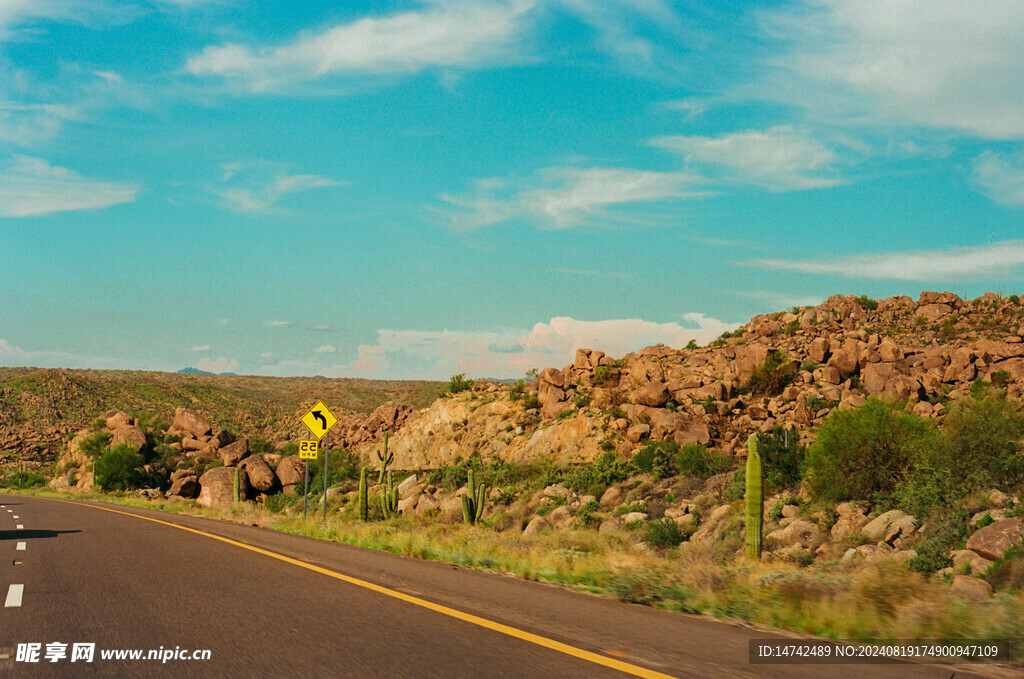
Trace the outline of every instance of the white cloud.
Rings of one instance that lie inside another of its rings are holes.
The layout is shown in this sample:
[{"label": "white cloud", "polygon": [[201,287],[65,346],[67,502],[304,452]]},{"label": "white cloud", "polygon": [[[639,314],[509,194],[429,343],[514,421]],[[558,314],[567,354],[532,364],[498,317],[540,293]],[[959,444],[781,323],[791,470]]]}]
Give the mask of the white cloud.
[{"label": "white cloud", "polygon": [[837,159],[836,154],[809,133],[786,126],[778,126],[764,130],[751,130],[720,135],[716,137],[675,135],[656,138],[651,143],[658,147],[682,153],[688,162],[722,167],[732,172],[735,179],[774,190],[794,190],[830,187],[840,183],[838,179],[820,176],[821,171],[828,171]]},{"label": "white cloud", "polygon": [[218,185],[211,187],[209,191],[223,199],[225,206],[234,211],[257,213],[273,213],[277,203],[286,195],[318,188],[336,186],[342,183],[333,179],[313,174],[289,174],[285,165],[268,161],[262,160],[251,163],[230,163],[222,165],[222,177]]},{"label": "white cloud", "polygon": [[739,324],[722,322],[699,313],[687,313],[683,317],[692,327],[685,327],[676,322],[658,323],[636,319],[593,321],[582,321],[567,317],[557,317],[546,323],[537,323],[531,331],[520,338],[520,343],[529,350],[560,354],[570,359],[575,349],[582,347],[599,349],[613,356],[621,356],[644,347],[659,343],[678,348],[685,346],[692,339],[703,345],[727,330],[731,330]]},{"label": "white cloud", "polygon": [[812,0],[803,4],[765,11],[760,16],[768,37],[776,39],[783,52],[768,61],[769,72],[750,87],[746,95],[798,105],[817,116],[857,123],[891,123],[956,130],[986,138],[1018,138],[1024,135],[1024,63],[1019,36],[1024,35],[1024,13],[1019,0],[945,0],[936,3],[917,0]]},{"label": "white cloud", "polygon": [[200,345],[191,347],[190,351],[199,353],[209,351],[211,347],[208,345]]},{"label": "white cloud", "polygon": [[139,187],[130,184],[98,181],[84,177],[69,169],[51,165],[44,159],[26,156],[16,156],[5,161],[0,161],[0,217],[26,217],[66,211],[99,209],[122,203],[133,202]]},{"label": "white cloud", "polygon": [[138,9],[125,3],[115,3],[102,0],[0,0],[0,40],[8,38],[20,26],[30,25],[40,21],[50,21],[71,22],[89,26],[124,23],[137,15]]},{"label": "white cloud", "polygon": [[209,46],[187,60],[186,71],[198,76],[216,76],[234,80],[256,92],[339,73],[410,73],[430,68],[473,68],[492,63],[506,63],[513,57],[524,14],[530,9],[532,3],[514,0],[510,2],[435,2],[421,10],[360,19],[318,32],[304,34],[284,46],[252,48],[236,44]]},{"label": "white cloud", "polygon": [[946,250],[918,251],[855,255],[807,260],[757,259],[747,263],[758,267],[809,274],[836,275],[849,278],[857,278],[920,281],[961,280],[965,278],[1005,275],[1024,264],[1024,241],[1014,240],[996,242],[983,246],[950,248]]},{"label": "white cloud", "polygon": [[19,347],[10,343],[4,339],[0,339],[0,361],[19,360],[24,359],[27,355],[25,351]]},{"label": "white cloud", "polygon": [[49,104],[0,101],[0,140],[22,147],[26,147],[52,137],[60,130],[66,121],[80,119],[80,112],[77,107],[58,104]]},{"label": "white cloud", "polygon": [[722,322],[697,313],[682,316],[684,323],[656,323],[635,319],[596,321],[580,321],[566,317],[553,318],[548,323],[538,323],[530,331],[470,332],[396,330],[379,330],[377,344],[358,346],[359,356],[348,364],[320,371],[328,376],[352,376],[405,378],[446,379],[457,372],[479,377],[522,377],[531,367],[560,367],[573,360],[577,348],[595,348],[614,356],[619,356],[659,342],[676,347],[683,347],[692,339],[703,345],[726,330],[733,330],[737,325]]},{"label": "white cloud", "polygon": [[269,327],[283,327],[292,325],[292,321],[274,320],[269,321],[265,321],[265,325]]},{"label": "white cloud", "polygon": [[315,331],[336,331],[340,328],[326,324],[318,324],[312,326],[311,329]]},{"label": "white cloud", "polygon": [[994,201],[1003,205],[1018,207],[1024,206],[1024,152],[1011,157],[991,151],[986,151],[975,158],[972,167],[972,182],[982,192]]},{"label": "white cloud", "polygon": [[605,225],[633,221],[636,217],[623,214],[615,208],[626,205],[695,197],[705,195],[694,188],[702,179],[688,173],[647,171],[623,168],[593,168],[553,167],[540,170],[526,180],[492,179],[477,181],[472,193],[455,196],[444,194],[438,197],[452,207],[444,209],[444,218],[453,229],[464,230],[488,226],[515,219],[520,219],[546,229],[566,229],[584,225]]},{"label": "white cloud", "polygon": [[323,345],[315,349],[315,353],[334,353],[338,350],[332,345]]},{"label": "white cloud", "polygon": [[238,367],[238,361],[234,359],[230,359],[223,357],[212,359],[204,356],[199,362],[197,367],[201,370],[208,372],[216,373],[235,372]]}]

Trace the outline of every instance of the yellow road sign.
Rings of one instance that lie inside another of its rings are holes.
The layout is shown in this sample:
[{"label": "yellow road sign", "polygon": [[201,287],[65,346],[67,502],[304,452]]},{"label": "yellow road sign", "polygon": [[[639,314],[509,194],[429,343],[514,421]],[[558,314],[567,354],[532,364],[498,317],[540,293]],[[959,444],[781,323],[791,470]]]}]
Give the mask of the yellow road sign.
[{"label": "yellow road sign", "polygon": [[318,459],[319,440],[300,440],[298,443],[299,458],[306,460],[314,460]]},{"label": "yellow road sign", "polygon": [[302,423],[308,428],[316,439],[321,439],[338,421],[328,408],[324,405],[322,401],[318,401],[301,419]]}]

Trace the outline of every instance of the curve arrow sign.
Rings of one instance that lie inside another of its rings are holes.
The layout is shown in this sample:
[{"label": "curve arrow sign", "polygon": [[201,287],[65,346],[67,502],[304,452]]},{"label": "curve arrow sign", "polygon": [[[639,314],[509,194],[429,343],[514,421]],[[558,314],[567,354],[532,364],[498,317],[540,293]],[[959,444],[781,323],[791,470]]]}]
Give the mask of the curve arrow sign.
[{"label": "curve arrow sign", "polygon": [[327,419],[320,410],[315,410],[311,413],[315,419],[320,420],[322,428],[326,431],[328,427]]}]

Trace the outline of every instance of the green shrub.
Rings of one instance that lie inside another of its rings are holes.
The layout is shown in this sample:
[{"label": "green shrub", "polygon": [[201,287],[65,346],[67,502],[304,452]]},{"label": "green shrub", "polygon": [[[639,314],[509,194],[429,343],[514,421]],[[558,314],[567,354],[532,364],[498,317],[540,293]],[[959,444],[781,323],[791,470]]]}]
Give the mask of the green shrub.
[{"label": "green shrub", "polygon": [[849,410],[835,410],[827,417],[806,456],[806,475],[811,491],[818,497],[829,502],[858,499],[876,502],[891,495],[911,465],[939,444],[939,434],[933,423],[915,415],[906,413],[895,403],[870,397],[862,407]]},{"label": "green shrub", "polygon": [[20,489],[26,489],[45,485],[46,481],[43,472],[32,472],[16,470],[0,481],[0,486],[9,488]]},{"label": "green shrub", "polygon": [[[259,436],[248,437],[247,441],[250,454],[255,455],[263,455],[275,452],[274,445],[265,439]],[[289,453],[285,453],[283,448],[279,453],[284,454],[297,454],[298,443],[292,442],[288,443],[294,447]]]},{"label": "green shrub", "polygon": [[777,350],[770,350],[763,364],[754,371],[742,390],[757,394],[778,395],[792,382],[798,371],[798,363],[787,360],[785,353]]},{"label": "green shrub", "polygon": [[866,310],[876,310],[879,304],[878,301],[866,295],[862,295],[855,298],[854,302]]},{"label": "green shrub", "polygon": [[139,454],[128,444],[120,444],[102,454],[94,463],[95,483],[104,490],[124,490],[138,486],[144,482],[145,474],[141,468],[145,463],[143,456]]},{"label": "green shrub", "polygon": [[978,398],[964,399],[956,404],[945,417],[943,428],[943,454],[941,458],[964,484],[964,494],[994,486],[1008,491],[1024,481],[1024,456],[1022,452],[1022,438],[1024,434],[1024,416],[1003,394],[987,393]]},{"label": "green shrub", "polygon": [[698,348],[698,345],[696,340],[691,338],[685,347],[685,349],[689,350],[693,350]]},{"label": "green shrub", "polygon": [[689,537],[685,531],[671,518],[664,518],[660,520],[648,522],[644,527],[643,542],[653,548],[667,549],[676,547]]},{"label": "green shrub", "polygon": [[110,440],[110,433],[106,431],[96,431],[90,434],[79,443],[78,450],[88,457],[95,458],[105,453],[108,448]]},{"label": "green shrub", "polygon": [[600,506],[597,501],[589,501],[580,508],[576,514],[577,526],[581,528],[593,528],[598,526],[601,521],[600,517],[595,513],[600,511]]},{"label": "green shrub", "polygon": [[653,473],[657,481],[674,475],[676,471],[676,457],[679,451],[679,445],[673,442],[651,442],[635,454],[631,460],[632,465],[640,473]]},{"label": "green shrub", "polygon": [[465,373],[459,373],[450,378],[446,388],[447,392],[454,394],[468,390],[473,386],[474,382],[472,379],[465,379]]},{"label": "green shrub", "polygon": [[729,470],[733,464],[730,457],[717,451],[709,450],[703,445],[696,443],[690,443],[679,448],[676,458],[676,468],[679,474],[686,477],[706,479]]},{"label": "green shrub", "polygon": [[942,512],[941,516],[929,516],[929,523],[932,527],[926,539],[913,547],[917,554],[909,559],[906,563],[911,569],[927,573],[932,573],[952,565],[950,554],[952,550],[963,548],[967,538],[967,512],[958,508],[950,508]]},{"label": "green shrub", "polygon": [[757,433],[758,447],[763,462],[765,491],[772,492],[797,485],[801,478],[806,449],[799,442],[799,437],[795,431],[788,431],[780,427],[776,427],[770,432]]},{"label": "green shrub", "polygon": [[566,487],[581,494],[588,494],[600,497],[609,485],[623,481],[630,476],[632,469],[631,461],[624,460],[617,452],[604,452],[592,462],[577,465],[564,476],[564,482]]},{"label": "green shrub", "polygon": [[525,395],[525,384],[522,379],[518,379],[509,389],[509,400],[516,401],[522,399]]},{"label": "green shrub", "polygon": [[290,496],[282,492],[279,492],[265,497],[263,503],[263,507],[268,511],[276,513],[280,513],[286,508],[302,501],[303,497],[300,492]]}]

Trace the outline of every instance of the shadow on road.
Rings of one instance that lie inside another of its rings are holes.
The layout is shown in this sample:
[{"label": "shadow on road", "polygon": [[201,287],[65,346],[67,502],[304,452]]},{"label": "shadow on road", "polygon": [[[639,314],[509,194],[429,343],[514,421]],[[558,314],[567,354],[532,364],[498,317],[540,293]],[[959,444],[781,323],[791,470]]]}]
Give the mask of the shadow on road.
[{"label": "shadow on road", "polygon": [[65,530],[61,531],[49,530],[14,530],[0,531],[0,541],[5,540],[23,540],[43,538],[57,538],[60,534],[71,533],[78,533],[82,531],[77,530]]}]

